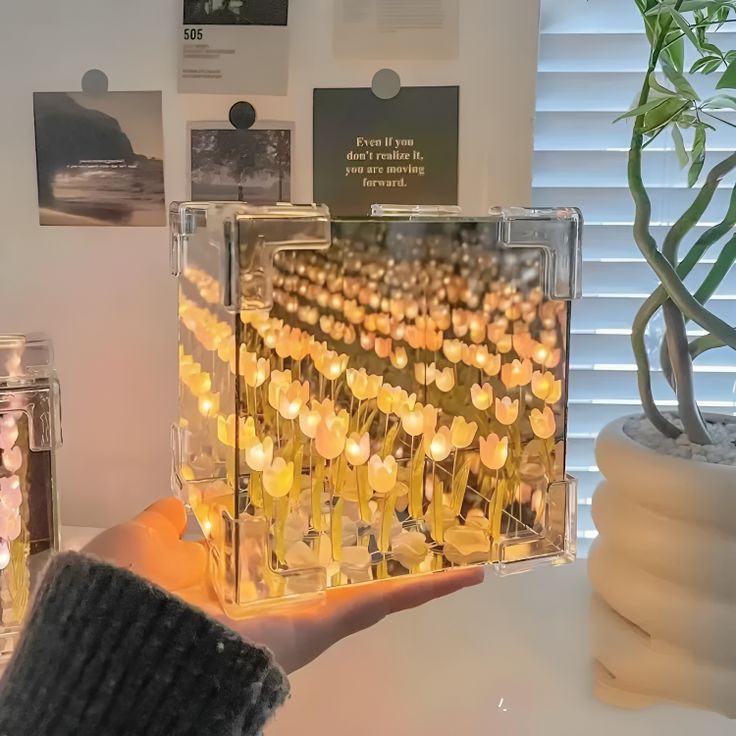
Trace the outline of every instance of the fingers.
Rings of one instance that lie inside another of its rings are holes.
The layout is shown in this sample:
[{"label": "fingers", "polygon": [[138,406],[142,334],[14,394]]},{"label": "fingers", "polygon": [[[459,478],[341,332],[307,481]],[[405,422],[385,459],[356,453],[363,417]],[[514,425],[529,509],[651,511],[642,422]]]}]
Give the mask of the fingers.
[{"label": "fingers", "polygon": [[167,540],[179,539],[185,530],[187,522],[187,515],[186,510],[182,502],[172,496],[157,501],[135,517],[133,521],[155,530]]},{"label": "fingers", "polygon": [[447,596],[464,588],[482,583],[484,576],[484,570],[481,566],[459,570],[450,570],[443,572],[405,580],[392,580],[352,589],[348,587],[330,590],[327,594],[331,617],[335,627],[336,639],[342,638],[374,625],[389,614],[419,606],[434,599]]},{"label": "fingers", "polygon": [[458,570],[450,570],[399,583],[392,589],[388,587],[384,594],[390,614],[422,605],[434,599],[446,596],[465,588],[480,584],[484,578],[484,569],[480,567]]},{"label": "fingers", "polygon": [[[136,519],[105,531],[92,540],[82,551],[95,556],[117,566],[128,569],[170,591],[191,587],[204,579],[207,563],[207,551],[204,545],[197,542],[184,542],[174,535],[173,527],[158,513],[147,511],[140,515]],[[168,524],[168,532],[162,535],[155,525]]]}]

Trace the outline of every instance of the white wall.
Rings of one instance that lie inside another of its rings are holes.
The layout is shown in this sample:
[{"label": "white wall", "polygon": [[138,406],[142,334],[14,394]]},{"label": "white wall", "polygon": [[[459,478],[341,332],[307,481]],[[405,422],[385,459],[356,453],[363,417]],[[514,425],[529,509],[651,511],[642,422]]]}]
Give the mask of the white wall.
[{"label": "white wall", "polygon": [[[0,222],[0,331],[46,331],[55,341],[57,367],[62,381],[64,445],[58,461],[63,523],[100,526],[113,523],[169,491],[169,427],[176,410],[176,283],[169,274],[167,230],[160,228],[40,228],[37,217],[32,92],[78,90],[83,72],[97,67],[109,74],[111,90],[163,89],[167,200],[186,199],[186,121],[224,119],[235,97],[176,95],[177,53],[181,0],[31,0],[4,4],[0,26]],[[316,86],[368,86],[373,73],[382,66],[393,66],[407,85],[461,84],[460,203],[468,212],[483,213],[489,204],[525,204],[529,203],[539,0],[461,0],[461,58],[455,62],[336,62],[332,56],[332,0],[292,0],[290,90],[289,97],[250,97],[262,119],[296,120],[296,163],[293,186],[295,200],[311,201],[311,89]]]}]

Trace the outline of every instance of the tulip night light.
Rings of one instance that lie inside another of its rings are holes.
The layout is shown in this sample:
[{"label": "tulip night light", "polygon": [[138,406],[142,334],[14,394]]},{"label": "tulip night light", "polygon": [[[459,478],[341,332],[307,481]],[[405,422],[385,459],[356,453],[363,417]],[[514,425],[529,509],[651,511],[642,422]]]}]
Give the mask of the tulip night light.
[{"label": "tulip night light", "polygon": [[[490,564],[500,571],[523,568],[540,561],[560,562],[573,558],[575,531],[574,483],[564,472],[570,303],[578,294],[581,219],[577,210],[493,210],[488,216],[472,218],[438,208],[377,208],[373,217],[331,220],[325,207],[204,202],[172,205],[173,263],[179,279],[179,420],[174,429],[174,487],[208,531],[212,581],[225,610],[234,617],[302,595],[320,595],[329,588],[468,565]],[[0,425],[1,472],[11,477],[24,469],[9,444],[13,433]],[[16,496],[0,488],[11,506]]]}]

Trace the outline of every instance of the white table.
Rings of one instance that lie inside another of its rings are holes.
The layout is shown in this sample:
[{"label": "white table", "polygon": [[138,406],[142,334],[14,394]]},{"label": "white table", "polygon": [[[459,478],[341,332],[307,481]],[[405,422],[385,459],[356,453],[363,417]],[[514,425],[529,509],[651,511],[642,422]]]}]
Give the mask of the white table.
[{"label": "white table", "polygon": [[[291,736],[296,733],[359,736],[423,736],[439,734],[461,736],[734,736],[736,724],[718,715],[667,706],[632,712],[610,708],[596,701],[591,695],[587,631],[589,589],[583,562],[560,568],[543,568],[528,574],[499,578],[489,573],[484,584],[415,610],[396,615],[332,648],[314,663],[291,676],[292,697],[266,731],[267,736]],[[78,548],[96,531],[68,526],[64,531],[65,547]]]}]

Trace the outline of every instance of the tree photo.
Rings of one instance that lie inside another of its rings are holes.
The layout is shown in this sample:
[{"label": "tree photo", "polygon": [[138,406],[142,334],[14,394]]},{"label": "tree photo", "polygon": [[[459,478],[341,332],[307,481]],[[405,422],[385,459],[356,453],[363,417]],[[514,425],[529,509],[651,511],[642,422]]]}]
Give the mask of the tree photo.
[{"label": "tree photo", "polygon": [[291,196],[291,131],[287,129],[234,130],[233,129],[192,129],[191,134],[191,196],[194,201],[212,200],[264,202],[289,201]]}]

